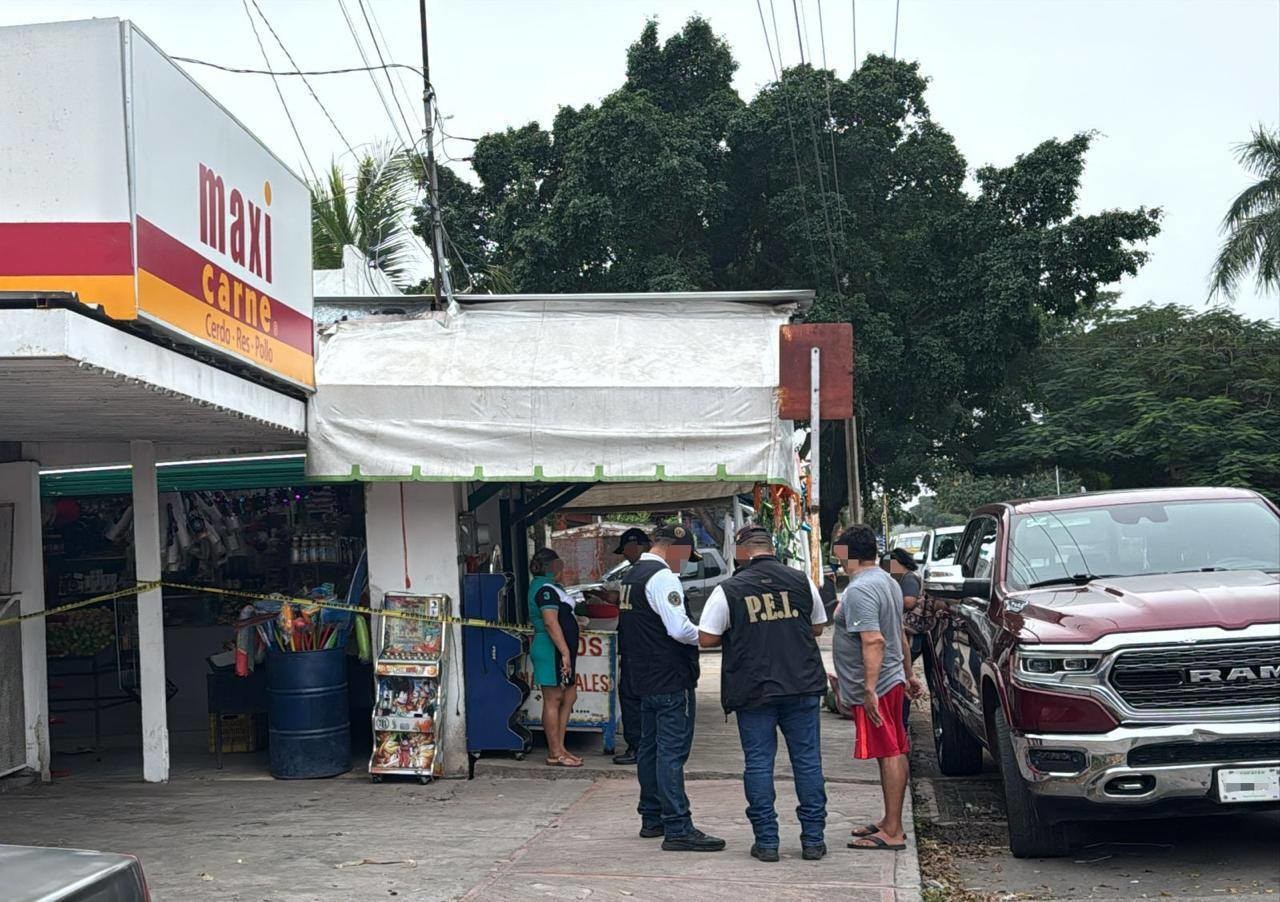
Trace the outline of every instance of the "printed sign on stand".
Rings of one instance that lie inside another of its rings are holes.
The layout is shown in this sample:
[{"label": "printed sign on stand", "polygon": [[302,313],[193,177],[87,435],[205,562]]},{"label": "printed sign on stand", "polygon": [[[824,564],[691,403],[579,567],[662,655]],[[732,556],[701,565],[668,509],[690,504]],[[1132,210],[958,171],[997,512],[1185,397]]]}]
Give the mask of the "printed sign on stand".
[{"label": "printed sign on stand", "polygon": [[[617,674],[617,633],[585,631],[580,634],[576,668],[578,692],[568,729],[572,731],[600,732],[604,734],[606,753],[613,749],[617,718],[616,688]],[[523,706],[523,722],[526,727],[540,730],[543,699],[541,689],[534,680],[531,661],[526,655],[522,660],[522,676],[531,687],[531,691]]]}]

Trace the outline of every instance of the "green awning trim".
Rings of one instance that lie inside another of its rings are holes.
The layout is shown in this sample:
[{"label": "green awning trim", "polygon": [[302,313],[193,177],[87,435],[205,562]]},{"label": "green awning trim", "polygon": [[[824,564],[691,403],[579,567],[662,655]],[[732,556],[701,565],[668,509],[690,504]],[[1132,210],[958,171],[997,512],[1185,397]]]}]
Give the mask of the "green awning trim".
[{"label": "green awning trim", "polygon": [[666,473],[664,465],[657,464],[653,473],[605,476],[603,466],[597,465],[592,476],[546,475],[542,465],[535,466],[533,475],[501,476],[486,475],[482,466],[476,466],[472,474],[465,476],[423,476],[420,465],[413,465],[408,475],[375,475],[362,473],[360,465],[352,465],[348,473],[340,475],[312,476],[309,481],[315,483],[338,482],[440,482],[447,483],[470,482],[531,483],[656,483],[660,482],[697,483],[723,482],[787,484],[783,478],[771,478],[764,474],[730,474],[724,464],[717,464],[715,474],[673,476]]},{"label": "green awning trim", "polygon": [[[717,465],[715,475],[670,476],[663,465],[656,465],[653,473],[638,475],[605,476],[603,466],[597,466],[591,477],[545,476],[543,466],[535,467],[533,476],[487,476],[479,465],[470,476],[424,476],[419,466],[412,467],[410,474],[382,476],[364,474],[358,465],[352,467],[349,474],[338,476],[306,476],[304,456],[165,465],[156,467],[159,492],[269,488],[301,485],[361,482],[394,482],[607,483],[681,482],[686,483],[726,482],[751,483],[783,482],[769,479],[763,474],[729,474],[724,464]],[[121,467],[41,475],[41,497],[79,497],[132,493],[132,476],[130,467]]]},{"label": "green awning trim", "polygon": [[[316,482],[306,476],[304,456],[250,460],[231,460],[213,463],[161,465],[156,468],[159,492],[269,488],[301,485]],[[133,491],[131,468],[124,467],[52,474],[41,474],[41,497],[82,497],[98,495],[129,494]]]}]

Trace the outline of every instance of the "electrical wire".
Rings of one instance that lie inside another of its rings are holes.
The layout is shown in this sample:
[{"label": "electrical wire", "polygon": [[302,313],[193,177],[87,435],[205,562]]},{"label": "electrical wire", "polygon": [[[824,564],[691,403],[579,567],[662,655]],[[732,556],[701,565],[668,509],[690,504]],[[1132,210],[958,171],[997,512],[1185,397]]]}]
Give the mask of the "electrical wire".
[{"label": "electrical wire", "polygon": [[805,45],[801,35],[801,30],[799,10],[796,0],[792,0],[793,12],[797,36],[798,51],[801,65],[806,63]]},{"label": "electrical wire", "polygon": [[[320,99],[306,76],[302,75],[302,81],[321,110],[351,155],[355,157],[355,152],[351,144],[347,139],[333,117]],[[300,69],[280,37],[263,11],[257,0],[251,0],[253,6],[280,48],[296,71]]]},{"label": "electrical wire", "polygon": [[893,51],[893,59],[896,60],[898,47],[899,21],[900,5],[901,0],[895,0],[895,21],[894,28]]},{"label": "electrical wire", "polygon": [[361,58],[366,65],[368,74],[386,114],[391,124],[396,143],[402,146],[413,146],[413,135],[402,136],[394,115],[386,99],[381,86],[375,74],[375,68],[369,65],[369,58],[360,40],[358,32],[343,0],[338,0],[338,5]]},{"label": "electrical wire", "polygon": [[[320,180],[315,169],[310,160],[301,137],[283,94],[278,79],[273,75],[272,80],[286,116],[308,169],[311,175],[313,184],[320,185]],[[271,64],[256,24],[248,5],[247,0],[241,0],[246,15],[249,21],[264,61],[264,65],[270,70]]]},{"label": "electrical wire", "polygon": [[[402,123],[404,124],[407,133],[412,140],[415,130],[410,126],[399,101],[399,98],[389,72],[384,67],[383,72]],[[385,61],[367,12],[364,0],[357,0],[363,18],[376,54],[381,64],[385,67]]]},{"label": "electrical wire", "polygon": [[[817,132],[811,110],[807,118],[810,131],[812,148],[814,153],[815,169],[818,184],[819,198],[831,261],[833,279],[837,296],[842,294],[834,240],[828,206],[824,175],[824,165],[821,159]],[[795,17],[798,44],[803,45],[797,0],[792,0],[793,10]]]},{"label": "electrical wire", "polygon": [[[799,156],[790,106],[790,100],[781,75],[784,70],[780,43],[778,36],[776,13],[773,0],[770,0],[771,14],[774,25],[774,40],[777,47],[777,64],[774,69],[778,79],[779,92],[783,98],[796,173],[796,182],[800,197],[806,236],[809,247],[809,252],[815,283],[819,280],[817,261],[810,224]],[[763,12],[761,0],[757,0],[758,11],[767,47],[769,44],[769,35]]]},{"label": "electrical wire", "polygon": [[171,59],[178,61],[207,67],[233,74],[251,74],[277,76],[317,76],[366,72],[383,68],[390,69],[406,69],[421,76],[423,70],[412,65],[400,63],[388,63],[383,66],[369,66],[314,70],[284,70],[239,68],[190,57],[172,56]]},{"label": "electrical wire", "polygon": [[833,188],[836,198],[836,209],[837,219],[842,238],[847,248],[848,244],[848,235],[843,210],[843,200],[839,185],[835,137],[836,123],[832,106],[831,79],[827,59],[824,23],[822,7],[822,0],[817,0],[821,52],[827,103],[828,133],[830,140]]},{"label": "electrical wire", "polygon": [[856,12],[856,0],[851,0],[851,23],[853,56],[853,71],[856,72],[858,68],[859,62],[857,47]]},{"label": "electrical wire", "polygon": [[[406,103],[412,112],[415,125],[421,124],[419,131],[425,130],[425,121],[417,105],[413,103],[414,94],[404,83],[402,71],[398,71],[396,80],[406,97]],[[386,38],[377,15],[375,4],[369,3],[369,15],[372,20],[383,45],[387,47],[388,55],[390,55],[390,43]],[[420,71],[418,76],[425,81],[425,77]]]}]

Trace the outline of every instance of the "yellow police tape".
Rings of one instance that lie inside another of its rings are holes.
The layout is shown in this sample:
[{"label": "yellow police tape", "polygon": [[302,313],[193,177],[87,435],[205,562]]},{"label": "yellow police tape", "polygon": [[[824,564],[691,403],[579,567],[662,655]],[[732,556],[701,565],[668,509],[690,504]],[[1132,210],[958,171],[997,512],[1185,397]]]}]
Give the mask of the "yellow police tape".
[{"label": "yellow police tape", "polygon": [[0,619],[0,626],[15,624],[28,620],[71,611],[96,604],[158,589],[170,588],[251,600],[259,600],[280,603],[286,601],[298,606],[346,611],[352,613],[419,621],[437,622],[479,628],[495,628],[510,632],[533,632],[532,628],[527,625],[471,618],[461,618],[448,615],[430,616],[409,611],[380,609],[359,605],[350,605],[312,599],[253,593],[199,585],[161,581],[146,581],[127,588],[43,610]]}]

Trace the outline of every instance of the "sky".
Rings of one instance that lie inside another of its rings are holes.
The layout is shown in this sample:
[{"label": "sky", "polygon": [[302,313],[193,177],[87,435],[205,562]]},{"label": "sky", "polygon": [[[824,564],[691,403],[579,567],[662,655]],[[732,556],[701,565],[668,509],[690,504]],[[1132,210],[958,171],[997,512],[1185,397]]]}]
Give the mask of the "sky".
[{"label": "sky", "polygon": [[[918,62],[931,84],[926,96],[934,119],[953,134],[972,171],[985,164],[1006,165],[1047,138],[1097,131],[1084,173],[1079,212],[1153,205],[1164,209],[1163,232],[1147,246],[1152,258],[1138,275],[1120,283],[1124,303],[1177,303],[1204,308],[1209,270],[1221,241],[1220,221],[1231,199],[1251,181],[1232,153],[1256,124],[1280,125],[1280,0],[902,0],[897,8],[897,55]],[[463,139],[537,120],[547,126],[559,106],[595,102],[621,84],[626,50],[652,15],[666,38],[695,13],[705,16],[730,45],[739,64],[734,86],[748,100],[773,77],[756,0],[431,0],[428,4],[432,77],[448,133]],[[403,118],[388,96],[388,115],[368,73],[312,77],[310,83],[338,127],[334,128],[299,78],[280,79],[305,148],[305,159],[268,76],[227,73],[183,63],[207,90],[301,174],[349,156],[347,141],[356,149],[422,128],[421,96],[411,73],[398,73]],[[242,0],[3,0],[0,25],[107,16],[130,18],[167,53],[243,68],[265,67]],[[867,53],[894,52],[895,0],[795,0],[808,57],[826,63],[842,77]],[[338,0],[255,0],[300,68],[309,69],[364,65]],[[364,0],[387,61],[421,64],[417,0]],[[1280,296],[1259,294],[1250,282],[1232,304],[1243,315],[1280,321]],[[774,0],[784,64],[799,59],[793,3]],[[370,61],[377,62],[359,0],[343,0]],[[275,69],[290,68],[279,46],[258,19],[268,58]],[[455,160],[470,154],[467,140],[444,139],[443,152]],[[772,38],[771,0],[761,0]]]}]

